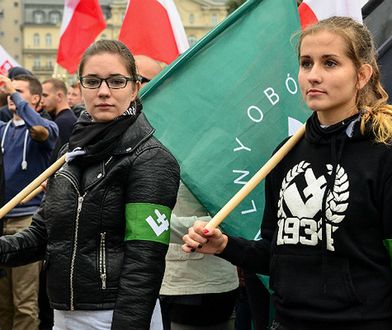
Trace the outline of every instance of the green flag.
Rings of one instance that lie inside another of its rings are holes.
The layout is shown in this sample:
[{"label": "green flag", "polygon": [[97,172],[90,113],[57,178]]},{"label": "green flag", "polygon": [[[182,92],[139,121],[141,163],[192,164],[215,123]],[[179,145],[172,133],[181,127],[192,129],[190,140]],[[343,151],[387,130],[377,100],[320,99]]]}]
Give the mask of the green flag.
[{"label": "green flag", "polygon": [[[180,58],[144,89],[142,95],[145,113],[156,130],[156,135],[172,152],[180,163],[183,181],[212,215],[216,214],[268,159],[275,148],[292,130],[305,120],[309,114],[301,100],[299,88],[296,81],[298,66],[294,33],[300,30],[296,2],[285,0],[249,0]],[[250,239],[257,238],[264,206],[263,185],[259,185],[231,214],[221,225],[225,232]]]}]

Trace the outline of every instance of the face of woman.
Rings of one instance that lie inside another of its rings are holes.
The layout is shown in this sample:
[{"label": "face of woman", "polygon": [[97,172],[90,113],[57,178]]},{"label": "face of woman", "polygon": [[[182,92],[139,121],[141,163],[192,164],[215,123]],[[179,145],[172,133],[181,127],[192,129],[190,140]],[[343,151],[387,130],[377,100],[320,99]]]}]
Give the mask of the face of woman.
[{"label": "face of woman", "polygon": [[[101,87],[94,89],[89,89],[82,86],[82,95],[85,103],[86,109],[92,117],[94,121],[101,122],[111,121],[120,115],[129,108],[131,102],[135,100],[139,89],[139,85],[132,81],[128,81],[124,88],[116,89],[109,88],[106,82],[102,80]],[[123,60],[118,54],[103,53],[94,55],[87,59],[83,68],[82,77],[92,77],[105,78],[122,76],[126,77],[130,77]]]},{"label": "face of woman", "polygon": [[318,118],[321,123],[327,125],[336,123],[358,112],[356,105],[356,97],[359,85],[357,71],[352,61],[346,54],[346,47],[344,39],[340,35],[325,31],[319,31],[320,32],[304,37],[300,49],[300,66],[298,79],[302,95],[309,108],[317,112]]}]

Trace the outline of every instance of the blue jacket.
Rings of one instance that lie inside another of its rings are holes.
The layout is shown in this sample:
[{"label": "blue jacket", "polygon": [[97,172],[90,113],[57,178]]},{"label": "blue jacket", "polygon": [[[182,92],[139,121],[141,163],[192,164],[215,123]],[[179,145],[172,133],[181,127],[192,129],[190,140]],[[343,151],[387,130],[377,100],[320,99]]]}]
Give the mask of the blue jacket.
[{"label": "blue jacket", "polygon": [[[49,160],[56,143],[58,136],[58,126],[53,122],[43,118],[33,109],[28,104],[17,92],[10,96],[16,107],[16,113],[24,120],[15,125],[14,121],[4,122],[0,122],[0,139],[4,162],[5,190],[5,204],[10,200],[39,175],[49,166]],[[31,215],[35,212],[40,204],[42,197],[42,193],[23,205],[19,205],[9,212],[7,216],[12,217]],[[48,129],[49,133],[48,139],[43,142],[39,142],[32,139],[29,129],[34,126],[42,126]]]}]

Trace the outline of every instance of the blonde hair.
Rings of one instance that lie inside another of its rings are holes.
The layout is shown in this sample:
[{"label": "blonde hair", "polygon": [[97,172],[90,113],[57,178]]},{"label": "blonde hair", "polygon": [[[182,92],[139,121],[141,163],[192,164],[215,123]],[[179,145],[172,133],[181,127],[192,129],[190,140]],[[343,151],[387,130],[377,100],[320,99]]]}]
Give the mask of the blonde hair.
[{"label": "blonde hair", "polygon": [[385,144],[392,144],[392,106],[387,104],[388,96],[380,81],[380,71],[377,63],[375,46],[370,32],[365,26],[348,17],[331,17],[308,27],[302,32],[299,39],[298,54],[300,54],[300,47],[304,37],[322,31],[328,31],[340,35],[345,41],[347,47],[346,54],[352,61],[358,71],[362,65],[367,64],[371,66],[373,70],[372,76],[364,87],[358,91],[356,98],[356,104],[358,109],[362,112],[361,121],[361,131],[363,135],[366,127],[370,124],[374,133],[376,141]]}]

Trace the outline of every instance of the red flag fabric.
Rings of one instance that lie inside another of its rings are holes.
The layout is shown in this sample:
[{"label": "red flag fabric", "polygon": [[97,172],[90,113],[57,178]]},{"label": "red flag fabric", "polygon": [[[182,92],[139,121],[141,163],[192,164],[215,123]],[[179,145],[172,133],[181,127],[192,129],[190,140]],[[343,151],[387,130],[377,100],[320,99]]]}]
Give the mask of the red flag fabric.
[{"label": "red flag fabric", "polygon": [[94,41],[98,34],[105,29],[106,23],[98,0],[65,0],[64,11],[60,35],[60,42],[57,55],[57,63],[66,69],[71,74],[75,73],[77,69],[83,53]]},{"label": "red flag fabric", "polygon": [[11,57],[9,53],[0,45],[0,74],[5,75],[7,75],[10,68],[17,66],[20,66],[13,57]]},{"label": "red flag fabric", "polygon": [[361,23],[362,23],[361,4],[362,3],[358,0],[304,0],[301,4],[298,9],[302,28],[303,29],[310,24],[316,23],[318,21],[333,16],[344,16],[351,17]]},{"label": "red flag fabric", "polygon": [[134,55],[145,55],[162,62],[169,64],[189,47],[188,41],[181,20],[174,3],[173,0],[130,0],[127,9],[119,36],[119,40],[125,43]]}]

